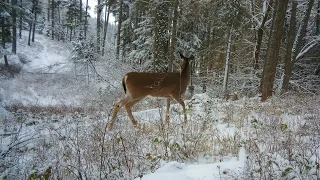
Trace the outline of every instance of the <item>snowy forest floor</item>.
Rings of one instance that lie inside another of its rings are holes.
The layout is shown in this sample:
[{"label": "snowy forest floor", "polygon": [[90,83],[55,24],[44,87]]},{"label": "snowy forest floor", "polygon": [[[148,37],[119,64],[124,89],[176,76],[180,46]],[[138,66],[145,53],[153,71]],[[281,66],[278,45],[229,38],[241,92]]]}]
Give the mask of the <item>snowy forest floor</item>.
[{"label": "snowy forest floor", "polygon": [[10,60],[23,69],[12,77],[4,73],[0,75],[0,142],[0,179],[33,179],[50,177],[52,179],[140,179],[144,180],[171,179],[177,180],[224,179],[318,179],[320,175],[320,112],[319,108],[320,97],[314,95],[290,93],[280,97],[274,97],[263,103],[257,97],[249,98],[243,97],[236,101],[228,101],[212,97],[208,94],[196,94],[186,102],[189,123],[184,124],[182,109],[177,103],[171,106],[170,114],[171,122],[169,126],[162,124],[165,112],[164,100],[147,100],[136,106],[134,115],[141,125],[139,130],[134,129],[124,110],[120,113],[114,131],[110,132],[105,129],[110,117],[111,105],[123,94],[119,82],[124,71],[110,68],[106,69],[112,75],[108,76],[107,82],[87,82],[85,78],[75,76],[73,63],[69,61],[71,49],[64,44],[53,41],[46,37],[40,35],[31,47],[26,46],[25,39],[20,40],[19,55],[8,56]]}]

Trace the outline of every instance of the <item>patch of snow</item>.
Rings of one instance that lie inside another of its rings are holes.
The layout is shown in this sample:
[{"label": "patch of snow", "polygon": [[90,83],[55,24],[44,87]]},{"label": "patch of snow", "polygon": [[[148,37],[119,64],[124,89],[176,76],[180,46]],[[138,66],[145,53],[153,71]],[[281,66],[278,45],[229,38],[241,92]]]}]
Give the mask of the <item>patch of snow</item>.
[{"label": "patch of snow", "polygon": [[0,118],[11,118],[13,115],[4,108],[0,102]]},{"label": "patch of snow", "polygon": [[[180,163],[175,161],[169,162],[161,167],[153,173],[145,175],[141,178],[143,180],[199,180],[197,179],[206,180],[211,180],[225,178],[229,176],[233,172],[239,172],[243,171],[245,165],[246,155],[244,148],[241,148],[239,152],[239,158],[232,158],[230,161],[217,163],[207,164],[190,164]],[[140,177],[135,179],[140,180]]]}]

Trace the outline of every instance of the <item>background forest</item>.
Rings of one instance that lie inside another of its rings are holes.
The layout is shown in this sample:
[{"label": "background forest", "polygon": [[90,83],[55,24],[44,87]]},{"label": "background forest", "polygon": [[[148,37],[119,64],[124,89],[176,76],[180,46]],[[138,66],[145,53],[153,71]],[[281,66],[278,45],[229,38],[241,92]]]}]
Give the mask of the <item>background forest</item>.
[{"label": "background forest", "polygon": [[[193,71],[192,77],[194,83],[201,86],[204,93],[210,85],[219,94],[227,95],[234,92],[248,96],[252,96],[260,92],[263,100],[275,93],[278,94],[286,92],[290,89],[305,92],[316,93],[319,89],[319,68],[319,2],[313,0],[309,1],[277,1],[269,0],[211,1],[207,0],[201,1],[114,1],[97,1],[95,7],[84,6],[89,2],[76,1],[57,1],[53,0],[43,1],[36,0],[30,1],[11,1],[1,1],[1,27],[2,51],[15,53],[17,40],[21,35],[22,30],[29,30],[28,45],[35,40],[35,32],[49,36],[53,39],[73,44],[73,60],[105,61],[105,52],[115,54],[115,60],[128,65],[137,71],[172,71],[176,66],[175,60],[179,58],[178,52],[197,55],[192,65]],[[94,21],[89,18],[88,8],[94,8],[96,16]],[[109,25],[110,15],[116,18],[115,24]],[[106,42],[114,43],[112,50],[106,47]],[[5,47],[7,42],[12,42],[11,50]],[[9,66],[7,58],[3,55],[5,64]],[[106,40],[108,29],[111,35]],[[92,27],[89,31],[88,25]]]},{"label": "background forest", "polygon": [[[0,174],[2,179],[38,179],[134,179],[155,171],[167,162],[194,162],[219,163],[239,156],[242,171],[236,173],[218,168],[216,176],[222,179],[281,179],[315,179],[319,178],[320,136],[319,118],[320,68],[320,1],[315,0],[90,0],[0,0],[0,119],[2,124],[0,134]],[[162,118],[164,103],[157,100],[150,100],[140,103],[135,110],[145,124],[142,132],[133,130],[127,118],[120,117],[119,125],[114,132],[107,132],[104,128],[110,117],[110,112],[114,103],[122,95],[121,78],[126,72],[134,71],[145,72],[178,72],[179,53],[196,58],[192,61],[191,81],[186,94],[188,114],[192,123],[186,128],[180,128],[180,108],[174,106],[171,112],[173,124],[163,129]]]}]

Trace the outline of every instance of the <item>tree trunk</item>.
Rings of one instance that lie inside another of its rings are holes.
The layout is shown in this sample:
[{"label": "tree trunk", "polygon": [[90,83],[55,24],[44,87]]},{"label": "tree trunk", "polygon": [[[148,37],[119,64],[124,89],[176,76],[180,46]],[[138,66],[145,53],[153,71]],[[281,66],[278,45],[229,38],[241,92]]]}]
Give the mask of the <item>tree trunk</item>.
[{"label": "tree trunk", "polygon": [[83,31],[82,26],[82,0],[80,0],[80,4],[79,11],[80,9],[79,16],[79,26],[80,24],[79,28],[80,26],[79,39],[82,40],[82,29]]},{"label": "tree trunk", "polygon": [[47,7],[47,21],[50,22],[50,0],[48,0],[47,4],[48,2]]},{"label": "tree trunk", "polygon": [[[1,26],[2,34],[1,32],[2,36],[1,38],[2,40],[2,48],[5,49],[5,42],[6,44],[5,39],[6,37],[4,36],[6,36],[4,32],[5,32],[5,19],[3,16],[1,19]],[[9,68],[7,67],[9,67],[8,59],[7,61],[7,57],[8,56],[4,55],[4,59],[5,67]]]},{"label": "tree trunk", "polygon": [[[23,15],[22,11],[20,11],[19,24],[19,37],[21,40],[22,36],[22,27],[23,19]],[[20,0],[20,4],[19,5],[20,9],[22,9],[22,0]]]},{"label": "tree trunk", "polygon": [[273,95],[273,89],[275,76],[276,72],[276,68],[278,61],[279,52],[281,45],[281,41],[283,36],[284,30],[284,23],[286,10],[287,8],[288,0],[283,0],[281,1],[275,1],[275,15],[273,19],[273,28],[271,29],[271,33],[268,45],[267,54],[265,65],[265,69],[262,79],[261,77],[262,85],[262,99],[260,100],[264,101],[269,97]]},{"label": "tree trunk", "polygon": [[[29,29],[28,42],[28,46],[32,45],[31,44],[31,41],[32,29],[34,21],[33,18],[30,23],[29,21]],[[33,0],[32,3],[32,8],[31,13],[34,13],[35,11],[35,0]]]},{"label": "tree trunk", "polygon": [[[61,24],[61,16],[60,9],[60,5],[59,5],[55,8],[57,9],[58,19],[58,24]],[[58,30],[58,33],[56,33],[57,40],[60,41],[62,35],[61,30]]]},{"label": "tree trunk", "polygon": [[31,41],[32,29],[33,26],[32,25],[33,22],[29,23],[29,29],[28,42],[28,46],[32,45],[31,44]]},{"label": "tree trunk", "polygon": [[6,37],[4,36],[6,36],[4,32],[5,32],[5,19],[3,16],[1,19],[1,28],[2,34],[1,32],[2,38],[1,36],[2,42],[2,46],[4,50],[5,48],[5,42],[6,44],[5,39]]},{"label": "tree trunk", "polygon": [[8,58],[7,60],[7,55],[4,55],[5,68],[6,66],[8,68],[9,67]]},{"label": "tree trunk", "polygon": [[315,18],[316,22],[316,35],[320,35],[320,0],[318,0],[317,5],[317,13]]},{"label": "tree trunk", "polygon": [[177,38],[177,24],[178,14],[178,10],[179,0],[175,0],[174,12],[173,17],[172,24],[171,37],[170,54],[168,65],[168,71],[171,72],[173,71],[172,66],[173,68],[173,62],[175,58],[174,54],[175,50],[175,45]]},{"label": "tree trunk", "polygon": [[60,6],[55,7],[57,8],[58,18],[59,25],[61,23],[61,19]]},{"label": "tree trunk", "polygon": [[106,41],[107,31],[109,19],[110,9],[111,4],[110,1],[108,5],[106,5],[105,15],[104,28],[103,44],[102,45],[102,56],[104,56],[105,47]]},{"label": "tree trunk", "polygon": [[85,15],[84,30],[84,39],[88,38],[87,37],[87,23],[88,9],[88,0],[86,0],[86,4]]},{"label": "tree trunk", "polygon": [[13,0],[11,1],[12,7],[12,53],[16,54],[17,42],[17,36],[16,17],[17,15],[16,10],[17,0]]},{"label": "tree trunk", "polygon": [[96,51],[97,49],[97,53],[100,53],[100,49],[101,37],[101,12],[102,10],[100,6],[101,0],[98,0],[97,3],[97,26],[96,24],[97,30],[97,40],[96,44],[97,48]]},{"label": "tree trunk", "polygon": [[297,60],[297,57],[299,53],[301,50],[303,42],[303,39],[306,35],[306,31],[308,24],[309,19],[312,7],[314,3],[314,0],[309,0],[307,10],[306,10],[302,21],[300,25],[293,44],[292,50],[290,51],[291,53],[291,59],[286,62],[286,67],[282,85],[282,92],[286,92],[288,90],[289,82],[291,78],[293,69],[294,69],[294,65]]},{"label": "tree trunk", "polygon": [[[257,31],[254,29],[257,28],[253,25],[256,24],[255,19],[256,15],[255,14],[255,0],[250,0],[250,9],[251,13],[250,11],[252,17],[251,18],[251,28],[253,31],[252,30],[253,36],[253,41],[256,43],[253,50],[253,54],[254,68],[256,69],[260,68],[258,66],[258,61],[256,61],[255,56],[256,49],[257,43]],[[264,16],[265,18],[265,13]],[[259,28],[260,29],[261,25]]]},{"label": "tree trunk", "polygon": [[296,38],[294,44],[292,54],[293,52],[292,61],[296,61],[296,59],[295,59],[302,47],[301,47],[303,43],[303,39],[306,35],[306,31],[308,24],[309,19],[312,8],[315,0],[309,0],[307,10],[305,12],[302,22],[299,27]]},{"label": "tree trunk", "polygon": [[[175,50],[175,46],[177,37],[177,28],[178,10],[179,0],[175,0],[174,11],[172,23],[171,37],[170,54],[168,65],[168,71],[171,72],[173,71],[173,62],[175,58],[174,54]],[[167,125],[169,122],[169,118],[170,102],[170,98],[167,98],[166,111],[166,118]]]},{"label": "tree trunk", "polygon": [[71,25],[70,29],[70,33],[69,40],[71,43],[72,39],[73,27]]},{"label": "tree trunk", "polygon": [[223,85],[223,93],[224,95],[228,94],[228,88],[227,90],[228,84],[229,69],[230,57],[231,51],[232,37],[233,25],[230,29],[228,40],[226,54],[225,71]]},{"label": "tree trunk", "polygon": [[254,69],[259,69],[259,58],[261,46],[263,37],[264,27],[266,22],[267,22],[269,15],[271,11],[272,3],[273,5],[273,0],[270,0],[269,4],[263,18],[263,20],[258,30],[257,41],[255,46],[254,57]]},{"label": "tree trunk", "polygon": [[288,35],[288,39],[286,51],[285,60],[285,67],[283,80],[282,87],[282,93],[287,91],[289,82],[293,68],[293,63],[291,63],[291,59],[292,51],[293,46],[296,32],[296,17],[297,7],[297,3],[295,0],[293,1],[292,2],[292,7],[291,12],[290,25]]},{"label": "tree trunk", "polygon": [[168,27],[168,2],[166,1],[160,1],[162,2],[158,2],[158,4],[156,8],[155,7],[154,24],[154,57],[153,70],[156,71],[162,71],[161,67],[159,67],[160,63],[167,60],[167,56],[168,48],[167,39],[166,39]]},{"label": "tree trunk", "polygon": [[117,32],[116,51],[116,56],[117,60],[119,60],[120,50],[120,40],[121,34],[122,18],[123,2],[123,0],[120,0],[120,6],[119,4],[120,11],[119,9],[118,24]]},{"label": "tree trunk", "polygon": [[[34,13],[34,20],[33,24],[32,37],[32,42],[34,42],[35,37],[35,33],[37,18],[37,10],[35,10]],[[36,7],[37,5],[38,7],[38,0],[36,0],[34,2]]]},{"label": "tree trunk", "polygon": [[54,4],[55,4],[54,0],[52,0],[51,3],[52,3],[51,6],[52,10],[51,8],[51,14],[52,18],[51,16],[52,24],[52,40],[54,40],[54,24],[55,26],[54,22],[54,18],[55,20],[54,15]]}]

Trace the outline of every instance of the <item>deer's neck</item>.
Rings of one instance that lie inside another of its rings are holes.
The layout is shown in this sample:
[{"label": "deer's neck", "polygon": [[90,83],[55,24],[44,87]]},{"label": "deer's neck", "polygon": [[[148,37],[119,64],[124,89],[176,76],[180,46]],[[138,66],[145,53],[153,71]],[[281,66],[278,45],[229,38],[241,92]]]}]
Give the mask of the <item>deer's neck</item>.
[{"label": "deer's neck", "polygon": [[185,67],[181,72],[181,76],[182,78],[186,78],[189,79],[190,78],[191,70],[189,63],[190,62],[188,62]]}]

